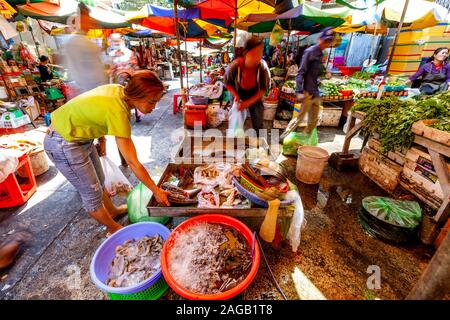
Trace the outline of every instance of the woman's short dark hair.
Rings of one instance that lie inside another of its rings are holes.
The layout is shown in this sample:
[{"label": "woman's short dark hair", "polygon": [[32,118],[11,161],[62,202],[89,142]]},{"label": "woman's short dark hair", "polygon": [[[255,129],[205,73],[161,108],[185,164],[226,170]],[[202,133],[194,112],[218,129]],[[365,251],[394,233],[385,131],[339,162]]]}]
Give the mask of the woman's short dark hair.
[{"label": "woman's short dark hair", "polygon": [[49,58],[47,56],[43,55],[39,57],[40,62],[44,62],[49,61]]},{"label": "woman's short dark hair", "polygon": [[246,42],[244,46],[244,52],[247,52],[255,48],[263,45],[263,41],[260,39],[256,37],[250,37]]},{"label": "woman's short dark hair", "polygon": [[165,88],[163,83],[156,74],[151,71],[147,70],[141,70],[133,74],[130,80],[125,88],[124,92],[127,97],[136,100],[143,100],[156,95],[161,92],[163,92]]},{"label": "woman's short dark hair", "polygon": [[[442,47],[438,48],[434,51],[432,56],[429,59],[428,57],[427,63],[430,62],[431,62],[435,59],[434,58],[435,55],[440,53],[441,51],[446,50],[450,52],[450,51],[448,47]],[[444,60],[447,61],[447,60],[448,59]]]}]

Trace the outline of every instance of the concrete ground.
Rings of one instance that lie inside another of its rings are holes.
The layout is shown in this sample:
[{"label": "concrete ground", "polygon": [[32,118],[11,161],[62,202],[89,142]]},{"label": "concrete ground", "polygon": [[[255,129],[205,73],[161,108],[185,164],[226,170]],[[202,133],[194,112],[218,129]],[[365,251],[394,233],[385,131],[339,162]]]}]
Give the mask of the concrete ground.
[{"label": "concrete ground", "polygon": [[[305,210],[307,223],[303,232],[299,250],[295,255],[285,243],[278,249],[264,243],[263,248],[276,279],[289,299],[403,299],[413,287],[434,252],[418,242],[407,246],[396,246],[387,244],[368,235],[358,223],[357,216],[362,198],[371,195],[384,195],[383,191],[359,172],[341,173],[327,166],[320,185],[312,186],[298,184]],[[52,165],[50,170],[38,178],[38,190],[25,206],[0,211],[0,242],[9,234],[22,230],[29,230],[34,237],[21,251],[14,264],[6,270],[0,271],[0,299],[107,299],[106,294],[97,289],[90,279],[89,265],[95,251],[105,238],[106,231],[81,208],[81,201],[76,191]],[[140,123],[133,123],[133,136],[140,159],[155,180],[159,179],[165,166],[174,154],[182,128],[182,114],[172,114],[172,91],[165,95],[152,114],[144,116]],[[282,299],[272,281],[262,258],[258,274],[253,282],[239,298],[246,299]],[[321,128],[319,132],[320,145],[331,152],[338,151],[342,148],[344,136],[342,130],[331,128]],[[379,268],[381,275],[381,289],[367,289],[368,268]],[[279,161],[288,171],[291,181],[295,181],[295,169],[296,159],[280,156]],[[120,160],[113,139],[109,138],[107,144],[108,156],[119,166]],[[181,299],[173,291],[169,290],[162,299]],[[359,149],[363,140],[359,138],[355,138],[350,149]],[[123,169],[134,185],[138,182],[129,169]],[[261,221],[251,220],[248,224],[257,230]],[[181,220],[174,219],[170,226],[178,224]],[[127,225],[127,216],[120,221]]]}]

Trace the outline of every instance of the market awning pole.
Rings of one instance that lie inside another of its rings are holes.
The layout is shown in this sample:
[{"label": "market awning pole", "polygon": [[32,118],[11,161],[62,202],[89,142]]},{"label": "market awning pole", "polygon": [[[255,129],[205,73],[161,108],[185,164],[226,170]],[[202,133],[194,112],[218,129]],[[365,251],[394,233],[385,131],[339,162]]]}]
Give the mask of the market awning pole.
[{"label": "market awning pole", "polygon": [[[387,72],[388,74],[389,70],[394,54],[395,50],[402,27],[409,3],[409,0],[405,0],[405,3],[397,31],[393,42],[392,47],[389,58],[388,63],[386,67],[386,72],[383,78],[382,84],[383,83],[384,83],[387,77]],[[380,86],[379,89],[377,96],[377,99],[380,99],[382,94],[383,88],[383,86]]]},{"label": "market awning pole", "polygon": [[291,19],[289,19],[289,25],[287,41],[285,55],[284,64],[284,68],[286,68],[287,64],[287,59],[289,48],[290,37],[291,29]]},{"label": "market awning pole", "polygon": [[200,48],[199,46],[200,52],[200,83],[203,83],[202,74],[203,70],[202,66],[203,62],[202,57],[202,40],[199,41]]},{"label": "market awning pole", "polygon": [[406,298],[406,300],[442,300],[449,291],[450,287],[450,283],[448,280],[450,277],[450,231],[445,237],[416,284]]},{"label": "market awning pole", "polygon": [[177,44],[177,55],[179,63],[180,83],[181,92],[184,93],[183,79],[182,70],[182,63],[180,45],[180,39],[178,27],[178,9],[177,11],[178,0],[174,0],[173,2],[174,12],[175,25],[175,29]]},{"label": "market awning pole", "polygon": [[187,43],[186,34],[185,37],[185,57],[186,69],[185,68],[186,75],[186,82],[187,80],[186,86],[188,92],[189,90],[189,84],[188,67],[188,58]]},{"label": "market awning pole", "polygon": [[236,54],[237,38],[237,24],[238,12],[237,7],[236,5],[235,12],[234,29],[234,58],[236,58]]}]

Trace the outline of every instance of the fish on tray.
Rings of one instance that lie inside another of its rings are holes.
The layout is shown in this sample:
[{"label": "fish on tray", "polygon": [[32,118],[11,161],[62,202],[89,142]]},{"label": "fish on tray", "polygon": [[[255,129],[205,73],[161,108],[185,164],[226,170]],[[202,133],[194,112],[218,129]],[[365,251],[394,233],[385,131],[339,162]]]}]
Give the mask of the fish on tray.
[{"label": "fish on tray", "polygon": [[200,189],[196,189],[187,191],[182,189],[182,188],[175,186],[169,182],[166,182],[161,185],[162,189],[169,192],[168,198],[169,202],[173,203],[174,204],[184,205],[195,204],[198,202],[196,198],[190,198],[200,192]]}]

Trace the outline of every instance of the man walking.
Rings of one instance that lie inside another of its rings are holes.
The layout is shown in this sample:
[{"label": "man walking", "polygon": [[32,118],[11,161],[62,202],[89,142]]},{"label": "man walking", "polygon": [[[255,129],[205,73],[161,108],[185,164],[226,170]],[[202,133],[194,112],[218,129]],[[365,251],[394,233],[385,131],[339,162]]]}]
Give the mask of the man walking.
[{"label": "man walking", "polygon": [[319,90],[319,78],[324,69],[323,60],[323,50],[331,47],[335,38],[335,34],[332,28],[328,27],[323,30],[318,40],[318,43],[305,50],[296,79],[297,88],[296,89],[298,100],[303,100],[303,104],[300,112],[296,119],[292,120],[298,124],[302,121],[306,113],[308,113],[308,123],[305,132],[309,134],[317,125],[318,116],[321,102]]}]

